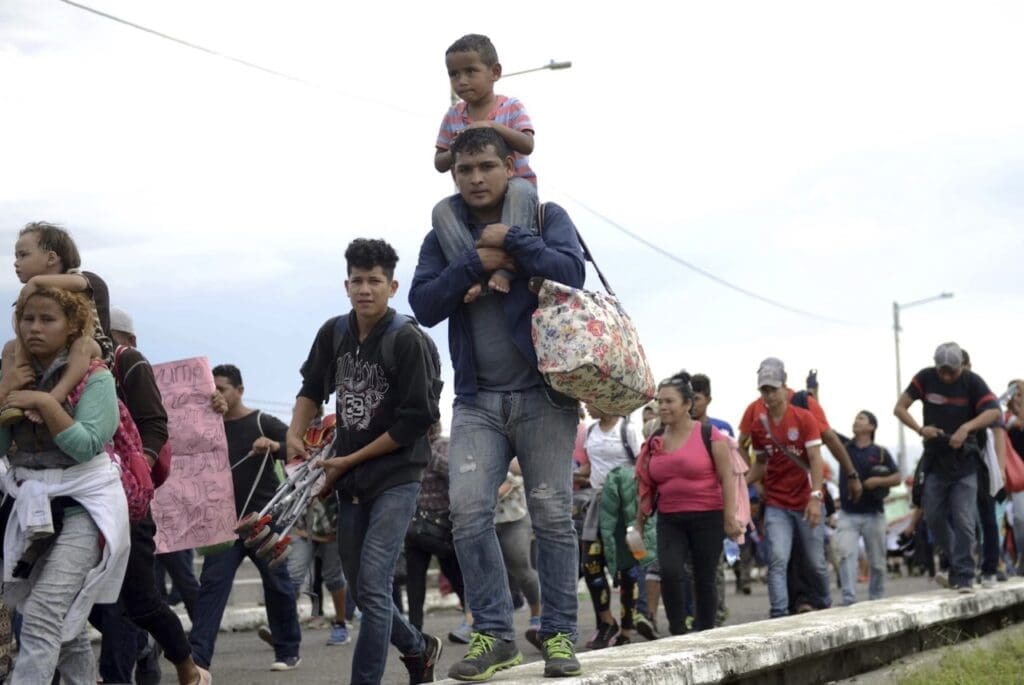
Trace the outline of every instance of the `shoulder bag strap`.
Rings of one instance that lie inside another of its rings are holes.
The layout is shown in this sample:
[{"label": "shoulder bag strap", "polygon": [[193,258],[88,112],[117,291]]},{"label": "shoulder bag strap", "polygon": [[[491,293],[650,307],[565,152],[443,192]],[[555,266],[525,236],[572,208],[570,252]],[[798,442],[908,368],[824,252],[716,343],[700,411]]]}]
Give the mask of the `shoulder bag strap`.
[{"label": "shoulder bag strap", "polygon": [[[574,228],[578,240],[583,250],[585,261],[589,261],[593,266],[601,282],[608,294],[614,297],[615,294],[604,275],[595,261],[579,230]],[[538,228],[538,235],[543,234],[544,217],[547,203],[539,203],[537,224]]]},{"label": "shoulder bag strap", "polygon": [[768,418],[766,414],[760,414],[759,417],[761,423],[771,440],[780,451],[795,464],[799,466],[806,473],[810,474],[810,467],[795,455],[791,453],[789,449],[782,445],[775,437],[771,430]]}]

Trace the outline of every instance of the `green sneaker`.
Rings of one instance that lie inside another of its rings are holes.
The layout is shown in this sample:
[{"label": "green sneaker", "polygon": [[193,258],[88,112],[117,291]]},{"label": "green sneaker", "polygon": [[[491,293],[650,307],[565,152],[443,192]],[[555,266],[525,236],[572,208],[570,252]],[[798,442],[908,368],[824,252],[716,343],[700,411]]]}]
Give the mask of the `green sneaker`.
[{"label": "green sneaker", "polygon": [[574,644],[569,635],[562,633],[558,633],[543,641],[543,654],[545,662],[544,677],[567,677],[580,675],[583,671],[575,655]]},{"label": "green sneaker", "polygon": [[449,677],[457,680],[464,681],[482,682],[491,679],[497,671],[510,668],[521,663],[523,658],[514,641],[505,641],[483,633],[473,632],[470,638],[469,649],[463,660],[453,664],[449,671]]}]

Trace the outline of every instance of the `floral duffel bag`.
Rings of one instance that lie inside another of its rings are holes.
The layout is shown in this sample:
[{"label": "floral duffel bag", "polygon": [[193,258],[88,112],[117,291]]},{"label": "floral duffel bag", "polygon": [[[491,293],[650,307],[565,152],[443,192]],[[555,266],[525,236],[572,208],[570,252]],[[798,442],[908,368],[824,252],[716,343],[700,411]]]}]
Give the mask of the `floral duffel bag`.
[{"label": "floral duffel bag", "polygon": [[[612,415],[626,416],[651,400],[655,394],[655,381],[634,324],[617,299],[598,268],[598,274],[608,294],[587,291],[542,278],[531,279],[530,287],[538,295],[538,307],[532,316],[532,337],[538,360],[538,369],[552,388]],[[587,260],[594,263],[589,251],[580,238]]]}]

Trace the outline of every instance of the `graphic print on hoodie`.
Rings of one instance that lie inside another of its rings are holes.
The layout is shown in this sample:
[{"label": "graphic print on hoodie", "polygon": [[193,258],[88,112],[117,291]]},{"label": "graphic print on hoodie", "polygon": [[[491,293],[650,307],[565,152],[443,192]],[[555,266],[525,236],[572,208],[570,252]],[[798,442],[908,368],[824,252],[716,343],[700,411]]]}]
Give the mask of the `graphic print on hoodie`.
[{"label": "graphic print on hoodie", "polygon": [[336,380],[337,404],[342,425],[346,430],[367,430],[375,411],[381,404],[389,389],[389,385],[383,369],[377,364],[359,359],[349,352],[345,352],[338,362]]}]

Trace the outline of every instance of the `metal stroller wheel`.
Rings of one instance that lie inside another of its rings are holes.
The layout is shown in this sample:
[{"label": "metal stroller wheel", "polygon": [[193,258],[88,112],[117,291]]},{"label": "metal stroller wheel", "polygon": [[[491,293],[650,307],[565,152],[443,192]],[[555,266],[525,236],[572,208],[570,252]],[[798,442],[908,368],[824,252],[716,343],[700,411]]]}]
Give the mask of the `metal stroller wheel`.
[{"label": "metal stroller wheel", "polygon": [[261,544],[272,532],[270,528],[265,526],[244,539],[244,546],[249,549],[251,549]]},{"label": "metal stroller wheel", "polygon": [[286,561],[290,554],[291,548],[290,546],[286,546],[270,560],[269,565],[270,568],[276,568]]},{"label": "metal stroller wheel", "polygon": [[266,557],[270,556],[280,539],[279,535],[276,533],[271,533],[264,542],[257,550],[256,555],[262,557]]},{"label": "metal stroller wheel", "polygon": [[234,529],[234,533],[241,535],[249,533],[256,524],[259,519],[259,516],[258,512],[251,512],[241,518]]}]

